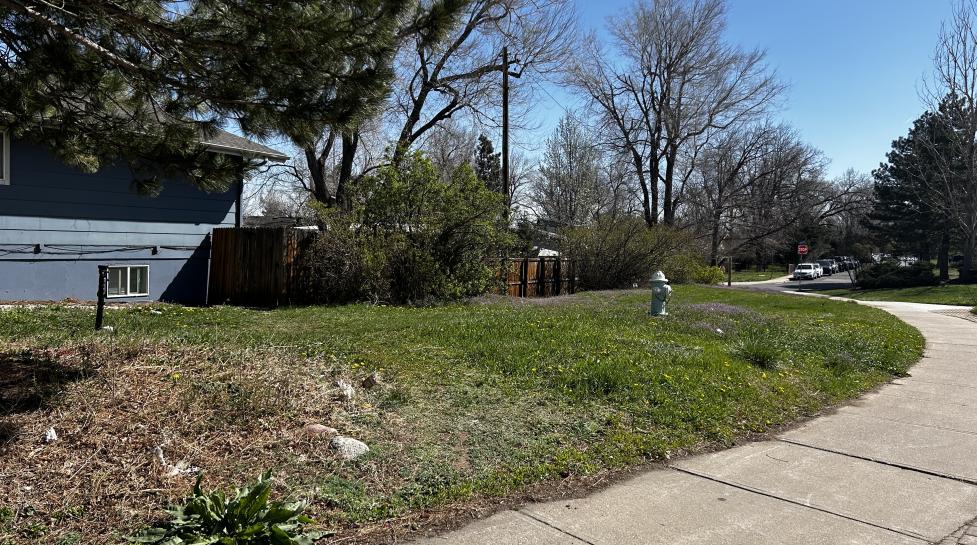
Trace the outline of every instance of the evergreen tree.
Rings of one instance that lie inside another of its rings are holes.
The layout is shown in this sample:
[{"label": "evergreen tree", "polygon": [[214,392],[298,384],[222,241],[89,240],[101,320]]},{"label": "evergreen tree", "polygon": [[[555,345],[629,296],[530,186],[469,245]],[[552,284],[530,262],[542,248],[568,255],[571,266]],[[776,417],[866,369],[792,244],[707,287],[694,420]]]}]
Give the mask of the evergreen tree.
[{"label": "evergreen tree", "polygon": [[483,134],[479,136],[474,159],[474,168],[476,175],[490,190],[501,193],[504,190],[501,169],[501,154],[498,152],[494,152],[492,141]]},{"label": "evergreen tree", "polygon": [[946,135],[953,123],[949,117],[939,111],[925,113],[915,121],[908,134],[894,141],[886,161],[874,173],[874,208],[869,217],[871,227],[884,247],[898,253],[911,253],[928,260],[931,255],[931,248],[936,248],[942,279],[948,279],[948,256],[952,229],[938,198],[930,189],[941,174],[938,154],[947,153],[949,142]]},{"label": "evergreen tree", "polygon": [[128,162],[141,189],[154,190],[162,177],[183,175],[205,189],[220,189],[241,174],[241,162],[205,151],[199,142],[213,133],[214,128],[235,122],[247,136],[283,135],[296,142],[312,141],[325,127],[353,126],[381,104],[392,76],[391,60],[402,32],[430,33],[446,17],[453,16],[455,0],[435,2],[422,18],[411,0],[324,0],[312,2],[256,2],[249,0],[93,0],[58,2],[11,0],[0,3],[3,31],[0,41],[4,53],[0,75],[0,108],[14,137],[44,144],[67,163],[90,172],[113,162]]}]

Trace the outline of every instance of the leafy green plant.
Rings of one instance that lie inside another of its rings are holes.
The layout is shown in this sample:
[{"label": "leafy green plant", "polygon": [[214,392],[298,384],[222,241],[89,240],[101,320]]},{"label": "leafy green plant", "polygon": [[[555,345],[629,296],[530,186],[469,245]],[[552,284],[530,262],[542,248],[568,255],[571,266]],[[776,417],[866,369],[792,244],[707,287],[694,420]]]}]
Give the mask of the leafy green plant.
[{"label": "leafy green plant", "polygon": [[933,286],[939,284],[939,280],[933,271],[931,264],[921,261],[908,266],[904,266],[897,262],[887,261],[875,265],[869,266],[861,270],[857,275],[858,286],[865,289],[890,288],[900,288],[922,286]]},{"label": "leafy green plant", "polygon": [[775,369],[780,364],[782,349],[774,336],[765,334],[757,330],[751,330],[742,335],[734,347],[734,354],[739,357],[763,369]]},{"label": "leafy green plant", "polygon": [[620,218],[603,218],[586,227],[571,229],[564,232],[566,242],[565,253],[576,260],[576,270],[579,288],[590,290],[628,288],[635,284],[646,287],[649,278],[655,270],[662,269],[671,278],[670,264],[674,255],[693,242],[687,234],[665,227],[650,228],[639,218],[624,217]]},{"label": "leafy green plant", "polygon": [[693,275],[693,282],[697,283],[710,285],[719,283],[723,281],[725,277],[724,269],[714,266],[702,266],[694,270]]},{"label": "leafy green plant", "polygon": [[725,277],[723,269],[707,265],[702,256],[697,252],[689,248],[669,256],[660,267],[674,284],[715,284],[723,281]]},{"label": "leafy green plant", "polygon": [[323,211],[318,215],[322,231],[303,249],[301,275],[306,302],[331,304],[358,301],[405,303],[450,300],[483,293],[493,283],[493,271],[484,261],[496,250],[509,244],[505,220],[505,201],[499,194],[490,190],[475,175],[470,166],[464,165],[449,172],[439,170],[430,160],[419,153],[407,156],[400,165],[382,168],[374,175],[363,178],[349,188],[352,205],[348,212]]},{"label": "leafy green plant", "polygon": [[303,526],[313,520],[302,514],[307,506],[304,502],[289,503],[269,502],[271,487],[271,472],[266,472],[252,485],[237,490],[229,500],[222,491],[203,492],[201,487],[202,475],[198,477],[191,496],[183,504],[167,510],[172,518],[129,539],[133,542],[163,545],[310,545],[329,534],[322,532],[305,532]]}]

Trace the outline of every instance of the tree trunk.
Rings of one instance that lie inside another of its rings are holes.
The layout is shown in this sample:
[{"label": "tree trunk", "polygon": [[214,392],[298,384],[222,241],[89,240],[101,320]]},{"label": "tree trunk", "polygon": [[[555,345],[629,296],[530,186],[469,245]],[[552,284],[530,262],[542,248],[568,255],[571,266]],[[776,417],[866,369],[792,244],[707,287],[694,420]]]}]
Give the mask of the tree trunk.
[{"label": "tree trunk", "polygon": [[657,225],[658,221],[659,211],[659,157],[653,151],[649,159],[648,186],[649,191],[644,192],[646,200],[650,200],[650,209],[651,221],[650,225]]},{"label": "tree trunk", "polygon": [[977,233],[972,231],[966,236],[965,245],[963,251],[963,261],[960,273],[961,281],[968,283],[974,281],[973,274],[975,245],[977,245]]},{"label": "tree trunk", "polygon": [[632,148],[631,150],[633,165],[637,174],[642,193],[642,207],[643,217],[646,223],[649,228],[655,226],[657,222],[655,217],[652,214],[651,201],[648,184],[643,169],[643,159],[636,150]]},{"label": "tree trunk", "polygon": [[352,170],[356,152],[358,147],[359,135],[356,131],[352,133],[344,133],[342,137],[342,152],[339,176],[336,191],[336,200],[339,206],[345,211],[349,211],[351,207],[351,203],[347,197],[346,192],[347,187],[352,175]]},{"label": "tree trunk", "polygon": [[938,256],[939,278],[941,281],[945,282],[949,280],[949,262],[950,236],[949,229],[944,227],[941,238]]},{"label": "tree trunk", "polygon": [[331,151],[335,138],[335,134],[330,134],[325,143],[323,149],[320,153],[314,145],[306,146],[304,150],[307,164],[312,180],[312,186],[311,188],[313,196],[317,201],[330,208],[334,203],[334,198],[330,193],[326,181],[326,163]]},{"label": "tree trunk", "polygon": [[720,219],[718,213],[712,220],[712,231],[710,234],[712,239],[709,244],[709,263],[712,265],[719,265],[719,227]]},{"label": "tree trunk", "polygon": [[668,226],[673,226],[675,221],[675,212],[673,198],[673,186],[675,165],[677,158],[677,150],[670,150],[665,159],[666,163],[664,181],[663,210],[663,223]]}]

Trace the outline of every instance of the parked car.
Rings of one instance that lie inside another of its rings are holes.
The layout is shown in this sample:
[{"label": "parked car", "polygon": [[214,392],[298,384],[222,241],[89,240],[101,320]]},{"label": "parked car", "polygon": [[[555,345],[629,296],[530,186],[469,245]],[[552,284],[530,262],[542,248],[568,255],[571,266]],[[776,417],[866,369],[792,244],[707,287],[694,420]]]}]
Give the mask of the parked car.
[{"label": "parked car", "polygon": [[809,279],[814,279],[818,278],[818,272],[813,263],[802,263],[797,265],[794,271],[794,280]]},{"label": "parked car", "polygon": [[824,274],[830,276],[839,271],[838,270],[838,266],[833,259],[821,259],[816,262],[823,268]]},{"label": "parked car", "polygon": [[812,264],[816,270],[817,278],[820,278],[824,276],[824,270],[820,263],[814,262]]}]

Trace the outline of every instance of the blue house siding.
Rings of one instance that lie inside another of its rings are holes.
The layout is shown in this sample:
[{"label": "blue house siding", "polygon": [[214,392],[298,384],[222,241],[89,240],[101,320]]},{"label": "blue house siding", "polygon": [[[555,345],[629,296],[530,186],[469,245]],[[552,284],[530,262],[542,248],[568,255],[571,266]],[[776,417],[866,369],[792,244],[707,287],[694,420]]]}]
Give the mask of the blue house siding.
[{"label": "blue house siding", "polygon": [[207,194],[182,181],[167,182],[157,197],[142,197],[131,191],[131,175],[125,167],[109,167],[95,174],[86,174],[65,165],[42,148],[13,140],[11,144],[10,185],[0,185],[0,300],[59,300],[65,298],[92,300],[96,295],[98,265],[149,265],[150,295],[127,300],[159,300],[198,304],[205,303],[209,255],[209,235],[213,228],[234,226],[236,193],[232,190],[217,194]]}]

